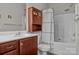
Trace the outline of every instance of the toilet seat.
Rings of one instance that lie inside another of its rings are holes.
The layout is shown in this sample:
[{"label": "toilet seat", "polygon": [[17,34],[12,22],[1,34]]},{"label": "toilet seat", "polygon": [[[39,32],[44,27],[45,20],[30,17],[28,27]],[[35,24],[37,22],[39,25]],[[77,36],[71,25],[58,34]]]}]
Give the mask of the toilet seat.
[{"label": "toilet seat", "polygon": [[45,51],[49,51],[50,49],[50,45],[48,44],[39,44],[38,48],[40,49],[38,50]]}]

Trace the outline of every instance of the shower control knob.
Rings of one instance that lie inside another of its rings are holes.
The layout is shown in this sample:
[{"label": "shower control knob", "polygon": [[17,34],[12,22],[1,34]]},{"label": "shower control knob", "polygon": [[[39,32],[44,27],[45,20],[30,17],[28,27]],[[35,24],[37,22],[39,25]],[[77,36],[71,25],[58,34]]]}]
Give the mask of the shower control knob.
[{"label": "shower control knob", "polygon": [[62,40],[60,38],[57,40]]}]

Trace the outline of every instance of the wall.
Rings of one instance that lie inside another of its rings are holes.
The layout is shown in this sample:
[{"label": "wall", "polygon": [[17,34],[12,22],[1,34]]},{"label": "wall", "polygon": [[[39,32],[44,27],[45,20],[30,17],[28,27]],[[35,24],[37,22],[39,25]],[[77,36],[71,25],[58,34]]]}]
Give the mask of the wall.
[{"label": "wall", "polygon": [[[0,3],[0,31],[23,31],[24,29],[24,12],[25,4],[21,3]],[[13,18],[12,19],[8,19],[8,15],[9,15]]]},{"label": "wall", "polygon": [[[54,10],[54,15],[64,14],[67,13],[73,13],[75,10],[75,4],[73,3],[50,3],[48,4],[49,8],[53,8]],[[66,12],[63,10],[68,9],[70,10]]]},{"label": "wall", "polygon": [[42,10],[47,8],[47,4],[45,3],[28,3],[26,4],[28,9],[28,7],[35,7],[41,10]]},{"label": "wall", "polygon": [[75,23],[74,22],[74,13],[70,13],[68,14],[56,15],[54,16],[55,26],[55,41],[60,42],[74,42],[75,41],[75,37],[74,36],[75,33],[74,30],[75,32],[74,27]]}]

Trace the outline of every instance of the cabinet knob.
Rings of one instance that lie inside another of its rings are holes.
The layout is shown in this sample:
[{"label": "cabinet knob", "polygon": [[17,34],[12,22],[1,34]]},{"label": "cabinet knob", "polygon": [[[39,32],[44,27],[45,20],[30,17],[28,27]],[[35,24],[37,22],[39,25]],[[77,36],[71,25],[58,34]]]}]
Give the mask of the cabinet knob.
[{"label": "cabinet knob", "polygon": [[20,46],[23,46],[23,43],[21,41]]}]

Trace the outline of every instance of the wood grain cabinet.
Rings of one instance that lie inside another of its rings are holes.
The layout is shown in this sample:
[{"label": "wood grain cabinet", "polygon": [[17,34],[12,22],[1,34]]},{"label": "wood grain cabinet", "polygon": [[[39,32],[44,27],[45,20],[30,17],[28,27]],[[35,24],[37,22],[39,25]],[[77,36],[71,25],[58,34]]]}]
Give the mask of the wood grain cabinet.
[{"label": "wood grain cabinet", "polygon": [[28,25],[29,32],[41,31],[42,29],[42,11],[36,8],[32,7],[31,7],[29,8],[28,9],[28,23],[29,27]]},{"label": "wood grain cabinet", "polygon": [[16,48],[15,50],[13,50],[9,52],[2,54],[5,55],[18,55],[19,54]]},{"label": "wood grain cabinet", "polygon": [[37,53],[37,36],[33,36],[35,37],[31,37],[20,40],[20,55],[36,55]]},{"label": "wood grain cabinet", "polygon": [[18,55],[18,41],[11,41],[9,42],[1,43],[0,46],[0,54],[3,55],[1,54],[6,55],[4,54],[9,55]]},{"label": "wood grain cabinet", "polygon": [[17,40],[13,41],[6,42],[4,43],[0,43],[0,55],[36,55],[37,53],[37,49],[38,51],[37,46],[38,46],[37,43],[37,36],[32,36],[34,37],[30,37]]}]

